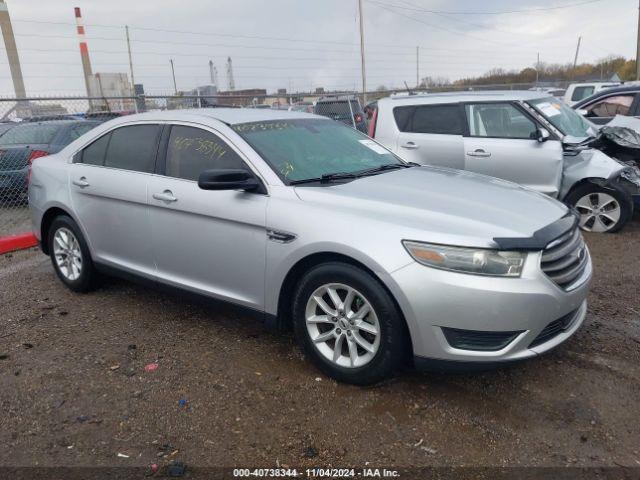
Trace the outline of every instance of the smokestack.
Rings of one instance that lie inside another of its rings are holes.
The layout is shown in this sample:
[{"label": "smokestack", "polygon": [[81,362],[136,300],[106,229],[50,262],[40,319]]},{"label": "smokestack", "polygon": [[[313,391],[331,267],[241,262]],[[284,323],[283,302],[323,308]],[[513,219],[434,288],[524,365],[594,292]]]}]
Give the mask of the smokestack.
[{"label": "smokestack", "polygon": [[230,91],[236,90],[235,89],[235,85],[233,73],[232,61],[230,57],[228,57],[227,66],[228,87]]},{"label": "smokestack", "polygon": [[82,19],[80,7],[74,7],[77,26],[77,32],[79,41],[79,45],[87,93],[90,98],[92,95],[90,84],[91,85],[92,70],[88,50],[87,44],[85,40],[85,31]]},{"label": "smokestack", "polygon": [[20,64],[17,49],[10,18],[7,5],[4,0],[0,0],[0,26],[8,59],[9,66],[14,87],[16,98],[26,98],[26,93]]},{"label": "smokestack", "polygon": [[215,85],[215,84],[214,65],[212,60],[209,60],[210,79],[210,83],[213,85]]}]

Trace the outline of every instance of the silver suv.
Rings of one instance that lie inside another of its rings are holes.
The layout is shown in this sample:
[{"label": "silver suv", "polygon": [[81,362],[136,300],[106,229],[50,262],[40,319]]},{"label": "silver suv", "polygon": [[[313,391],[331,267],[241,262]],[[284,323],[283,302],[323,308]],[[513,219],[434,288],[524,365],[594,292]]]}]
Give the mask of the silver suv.
[{"label": "silver suv", "polygon": [[635,196],[640,192],[640,177],[632,167],[610,158],[600,151],[589,147],[589,142],[596,139],[597,128],[558,99],[544,92],[519,91],[471,92],[397,96],[380,100],[369,133],[378,141],[408,161],[467,170],[512,181],[558,199],[577,209],[581,216],[580,225],[584,230],[596,232],[613,232],[621,229],[632,216]]},{"label": "silver suv", "polygon": [[309,357],[323,371],[341,381],[364,384],[381,380],[413,356],[417,365],[432,368],[497,365],[532,357],[563,343],[580,327],[586,315],[586,297],[592,272],[591,261],[574,216],[562,203],[505,181],[455,170],[409,165],[360,132],[326,118],[300,112],[247,109],[214,109],[150,113],[113,119],[80,138],[59,153],[33,162],[29,195],[34,231],[61,281],[73,291],[84,292],[94,287],[101,273],[122,274],[234,304],[274,324],[292,326]]}]

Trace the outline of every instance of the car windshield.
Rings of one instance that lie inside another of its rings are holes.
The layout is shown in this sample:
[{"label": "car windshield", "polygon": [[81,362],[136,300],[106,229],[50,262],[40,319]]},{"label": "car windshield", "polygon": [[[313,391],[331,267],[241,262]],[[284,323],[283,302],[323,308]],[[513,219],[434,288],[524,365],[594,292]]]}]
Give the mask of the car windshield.
[{"label": "car windshield", "polygon": [[553,97],[530,100],[528,103],[533,107],[551,123],[555,127],[565,135],[581,138],[591,137],[597,134],[594,126],[562,101]]},{"label": "car windshield", "polygon": [[319,178],[325,175],[340,173],[356,173],[389,165],[405,165],[399,158],[358,131],[334,121],[319,119],[292,119],[245,123],[236,125],[232,127],[243,139],[252,146],[280,177],[287,183],[296,181]]},{"label": "car windshield", "polygon": [[18,125],[4,133],[0,138],[0,144],[6,145],[27,144],[49,144],[61,127],[59,124],[25,124],[21,125]]}]

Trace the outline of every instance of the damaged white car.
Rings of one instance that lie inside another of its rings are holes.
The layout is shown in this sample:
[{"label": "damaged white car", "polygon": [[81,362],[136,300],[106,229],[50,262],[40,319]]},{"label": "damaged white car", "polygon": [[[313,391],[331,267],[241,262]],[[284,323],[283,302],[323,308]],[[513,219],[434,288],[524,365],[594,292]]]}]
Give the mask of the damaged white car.
[{"label": "damaged white car", "polygon": [[597,127],[559,100],[543,92],[500,91],[496,92],[466,92],[397,96],[380,100],[370,126],[370,135],[406,160],[422,164],[436,165],[471,171],[509,180],[561,200],[579,212],[581,229],[594,232],[614,232],[620,230],[632,217],[635,202],[640,201],[640,173],[633,166],[611,158],[596,147],[599,134]]}]

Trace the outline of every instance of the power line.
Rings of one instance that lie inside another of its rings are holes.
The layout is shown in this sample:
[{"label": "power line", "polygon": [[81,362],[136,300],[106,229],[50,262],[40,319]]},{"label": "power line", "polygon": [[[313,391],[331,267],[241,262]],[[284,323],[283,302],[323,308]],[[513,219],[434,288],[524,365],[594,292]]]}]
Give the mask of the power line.
[{"label": "power line", "polygon": [[465,36],[472,39],[485,42],[490,43],[504,47],[509,45],[504,43],[491,40],[480,37],[478,37],[456,30],[449,29],[441,26],[430,23],[424,21],[402,13],[394,10],[392,8],[388,8],[387,4],[382,3],[374,0],[368,0],[368,3],[372,4],[380,8],[397,15],[408,19],[428,26],[435,29],[447,32],[453,34],[457,36]]},{"label": "power line", "polygon": [[[412,10],[417,11],[421,11],[429,13],[449,15],[498,15],[522,13],[530,13],[550,11],[576,7],[601,2],[605,0],[587,0],[579,2],[564,5],[549,7],[543,7],[527,9],[517,10],[491,11],[453,11],[437,10],[422,8]],[[410,10],[410,8],[405,7],[395,4],[385,4],[387,5]]]}]

